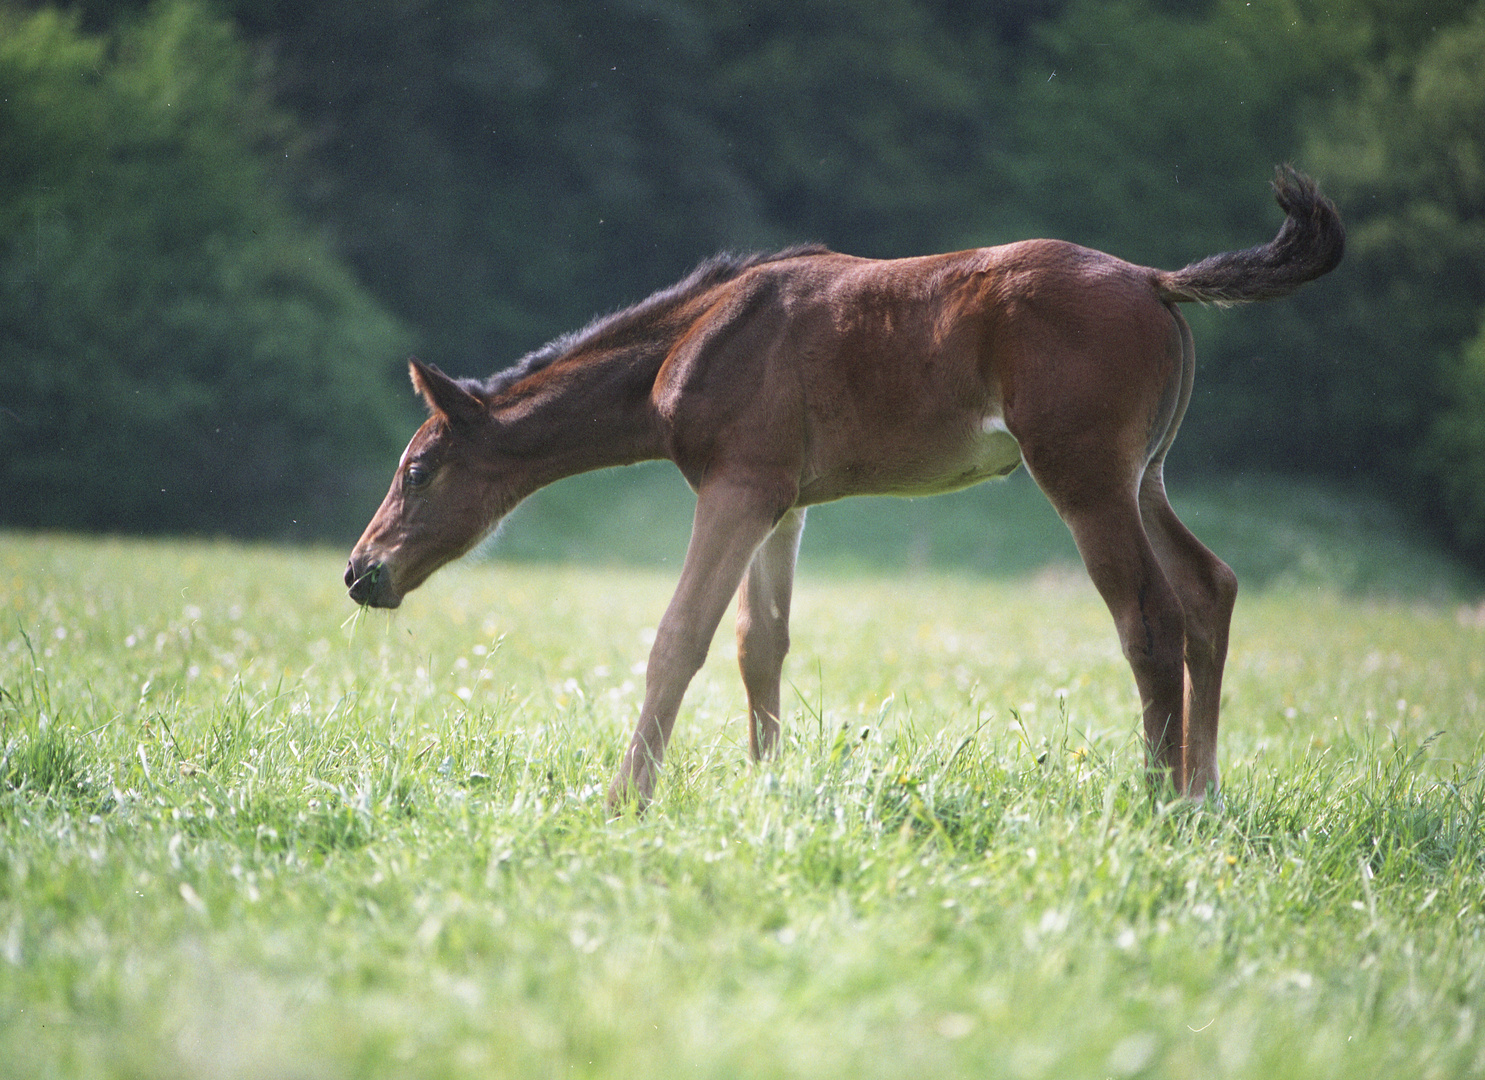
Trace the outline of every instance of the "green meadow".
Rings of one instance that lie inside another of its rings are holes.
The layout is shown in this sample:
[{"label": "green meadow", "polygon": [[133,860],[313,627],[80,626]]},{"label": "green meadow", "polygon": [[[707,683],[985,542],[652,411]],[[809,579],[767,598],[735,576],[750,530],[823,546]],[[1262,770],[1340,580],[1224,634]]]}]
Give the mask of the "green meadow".
[{"label": "green meadow", "polygon": [[553,488],[522,508],[486,551],[438,574],[393,615],[355,612],[340,582],[344,550],[0,534],[0,1075],[20,1077],[1253,1077],[1485,1077],[1485,586],[1365,499],[1267,482],[1188,491],[1177,506],[1243,576],[1225,696],[1221,808],[1167,801],[1145,785],[1133,685],[1109,620],[1054,520],[1023,481],[932,502],[845,504],[811,513],[796,600],[783,756],[750,765],[729,625],[688,695],[654,806],[643,816],[608,819],[602,797],[639,706],[645,655],[685,546],[686,493],[655,471],[634,470]]}]

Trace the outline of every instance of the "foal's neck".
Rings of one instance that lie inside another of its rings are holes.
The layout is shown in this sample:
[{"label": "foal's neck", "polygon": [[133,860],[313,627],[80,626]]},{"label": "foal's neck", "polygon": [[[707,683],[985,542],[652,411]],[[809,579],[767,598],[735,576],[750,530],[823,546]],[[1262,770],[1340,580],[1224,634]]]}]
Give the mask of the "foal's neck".
[{"label": "foal's neck", "polygon": [[651,402],[651,391],[669,342],[632,340],[619,345],[585,344],[509,388],[491,402],[492,414],[501,432],[501,451],[529,465],[529,492],[562,478],[597,469],[630,464],[667,456]]}]

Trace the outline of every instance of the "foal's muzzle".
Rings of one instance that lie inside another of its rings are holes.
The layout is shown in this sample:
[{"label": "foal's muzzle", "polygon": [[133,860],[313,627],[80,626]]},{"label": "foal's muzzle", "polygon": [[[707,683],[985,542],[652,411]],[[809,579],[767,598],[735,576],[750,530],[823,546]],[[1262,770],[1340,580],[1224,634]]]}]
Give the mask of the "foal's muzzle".
[{"label": "foal's muzzle", "polygon": [[400,604],[402,598],[392,590],[390,580],[391,575],[385,565],[379,562],[359,566],[353,557],[348,564],[344,578],[351,600],[363,606],[394,608]]}]

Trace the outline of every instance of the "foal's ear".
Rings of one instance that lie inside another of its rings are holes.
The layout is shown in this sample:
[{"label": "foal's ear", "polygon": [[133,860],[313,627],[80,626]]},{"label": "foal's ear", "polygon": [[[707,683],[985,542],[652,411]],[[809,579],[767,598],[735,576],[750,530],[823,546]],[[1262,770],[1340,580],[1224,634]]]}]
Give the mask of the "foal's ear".
[{"label": "foal's ear", "polygon": [[473,423],[485,419],[487,415],[486,404],[482,399],[434,366],[425,364],[415,358],[409,358],[410,376],[415,389],[424,399],[431,411],[442,415],[454,422]]}]

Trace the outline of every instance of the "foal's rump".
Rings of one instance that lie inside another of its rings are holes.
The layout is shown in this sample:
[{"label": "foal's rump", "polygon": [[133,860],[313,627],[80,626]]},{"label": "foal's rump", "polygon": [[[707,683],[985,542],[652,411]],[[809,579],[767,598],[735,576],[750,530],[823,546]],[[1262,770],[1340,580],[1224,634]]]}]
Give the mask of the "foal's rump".
[{"label": "foal's rump", "polygon": [[[1114,483],[1133,480],[1169,447],[1189,400],[1195,361],[1190,332],[1175,305],[1184,302],[1230,304],[1275,299],[1332,270],[1344,253],[1344,230],[1336,211],[1307,176],[1281,166],[1272,185],[1287,218],[1273,241],[1242,250],[1214,255],[1174,272],[1139,266],[1099,251],[1057,240],[1034,240],[940,256],[875,263],[817,254],[819,270],[829,265],[836,281],[826,293],[840,310],[834,341],[817,348],[813,359],[839,354],[817,377],[835,388],[834,397],[815,395],[814,405],[851,413],[841,432],[851,454],[894,459],[891,465],[858,460],[853,468],[861,483],[840,494],[877,490],[944,490],[1008,471],[1009,435],[1046,467]],[[804,359],[806,380],[816,364]]]},{"label": "foal's rump", "polygon": [[862,494],[929,494],[952,490],[1012,471],[1020,461],[1023,436],[1086,454],[1090,437],[1122,459],[1162,439],[1176,410],[1182,371],[1180,321],[1153,283],[1158,272],[1064,241],[1036,240],[936,256],[884,261],[821,253],[758,267],[729,287],[661,370],[654,394],[674,443],[716,466],[721,449],[774,463],[797,475],[802,505]]}]

